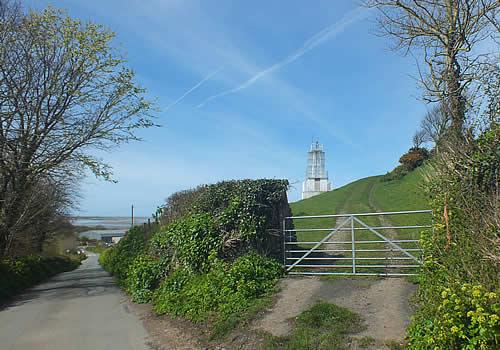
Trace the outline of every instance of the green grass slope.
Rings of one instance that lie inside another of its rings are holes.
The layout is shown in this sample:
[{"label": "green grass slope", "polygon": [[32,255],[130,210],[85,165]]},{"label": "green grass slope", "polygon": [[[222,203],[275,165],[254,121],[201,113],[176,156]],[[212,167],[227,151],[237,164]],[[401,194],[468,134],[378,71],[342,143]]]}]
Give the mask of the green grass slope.
[{"label": "green grass slope", "polygon": [[[339,214],[417,210],[430,208],[424,191],[425,173],[430,170],[425,165],[399,179],[386,182],[382,181],[383,176],[374,176],[361,179],[329,192],[290,204],[294,216],[303,216],[333,214]],[[294,219],[293,223],[296,231],[297,244],[292,249],[299,253],[311,248],[314,244],[309,242],[318,242],[339,225],[346,218],[315,218],[313,219]],[[381,261],[369,260],[382,254],[369,249],[387,249],[392,248],[385,243],[367,243],[366,241],[381,241],[372,231],[364,229],[362,224],[354,222],[356,241],[364,241],[356,244],[358,264],[363,265],[379,265]],[[431,218],[429,214],[416,214],[418,215],[364,216],[357,217],[366,224],[373,227],[426,225],[431,223]],[[378,232],[391,239],[400,240],[417,239],[421,229],[377,229]],[[328,249],[347,249],[341,253],[342,258],[335,260],[334,264],[341,265],[347,265],[351,262],[345,258],[351,258],[350,243],[325,243],[318,249],[327,249],[321,251],[329,253]],[[330,238],[328,242],[344,241],[351,242],[350,222],[348,222],[341,231],[334,233],[334,239]],[[392,269],[387,270],[381,267],[365,269],[361,272],[397,272]],[[413,243],[405,243],[407,248],[416,248]]]},{"label": "green grass slope", "polygon": [[429,169],[423,166],[408,174],[401,179],[387,182],[381,181],[382,176],[374,176],[361,179],[329,192],[307,199],[298,201],[290,204],[294,216],[305,215],[337,214],[342,213],[357,213],[377,211],[397,211],[425,209],[429,207],[428,200],[424,193],[423,187],[424,183],[424,173]]},{"label": "green grass slope", "polygon": [[385,211],[417,210],[429,208],[428,198],[425,194],[424,188],[425,174],[429,169],[425,167],[420,167],[406,175],[402,179],[385,182],[382,181],[375,183],[373,190],[372,197],[373,206]]},{"label": "green grass slope", "polygon": [[371,188],[376,183],[380,181],[381,176],[373,176],[358,180],[342,187],[329,192],[324,193],[314,197],[296,202],[290,204],[294,216],[348,213],[366,212],[371,210],[368,201]]}]

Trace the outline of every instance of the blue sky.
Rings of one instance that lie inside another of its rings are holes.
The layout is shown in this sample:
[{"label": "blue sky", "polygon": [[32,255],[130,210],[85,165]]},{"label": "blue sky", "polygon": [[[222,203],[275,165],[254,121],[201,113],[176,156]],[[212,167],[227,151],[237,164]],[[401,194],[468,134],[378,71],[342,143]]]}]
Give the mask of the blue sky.
[{"label": "blue sky", "polygon": [[377,36],[373,11],[358,8],[358,1],[322,1],[146,0],[25,0],[27,6],[42,8],[48,4],[67,9],[70,15],[103,24],[117,33],[116,46],[125,53],[130,67],[136,71],[138,83],[147,88],[149,98],[155,100],[161,110],[157,115],[161,128],[141,131],[144,142],[128,144],[115,151],[101,155],[114,169],[116,184],[87,177],[82,185],[79,215],[128,215],[132,203],[139,215],[148,215],[174,191],[227,179],[250,178],[288,178],[293,185],[288,197],[292,201],[300,198],[301,182],[305,176],[306,154],[312,139],[317,139],[325,146],[327,167],[335,188],[362,177],[386,173],[396,165],[400,155],[411,146],[411,138],[428,106],[418,99],[420,95],[415,79],[416,67],[414,59],[391,51],[390,39]]}]

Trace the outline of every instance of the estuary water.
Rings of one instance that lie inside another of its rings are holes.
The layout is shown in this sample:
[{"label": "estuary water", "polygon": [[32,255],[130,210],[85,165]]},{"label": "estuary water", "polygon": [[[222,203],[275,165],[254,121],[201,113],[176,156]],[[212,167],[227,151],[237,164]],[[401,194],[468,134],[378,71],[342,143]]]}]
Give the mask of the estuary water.
[{"label": "estuary water", "polygon": [[[95,216],[83,216],[81,217],[74,217],[72,220],[72,224],[76,226],[85,226],[89,227],[89,230],[79,233],[80,237],[84,236],[93,239],[101,239],[102,234],[112,234],[118,236],[123,236],[127,230],[129,230],[131,226],[131,218],[127,217],[113,216],[115,217]],[[148,217],[134,217],[134,224],[137,225],[147,222]]]}]

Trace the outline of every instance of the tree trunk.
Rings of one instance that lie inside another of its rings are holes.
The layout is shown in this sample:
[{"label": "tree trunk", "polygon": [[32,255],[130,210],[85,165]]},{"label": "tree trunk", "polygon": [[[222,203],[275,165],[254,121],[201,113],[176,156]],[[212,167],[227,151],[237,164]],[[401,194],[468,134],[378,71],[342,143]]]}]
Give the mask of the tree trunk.
[{"label": "tree trunk", "polygon": [[457,140],[461,139],[463,135],[463,128],[465,117],[465,103],[460,79],[461,75],[461,68],[457,58],[457,51],[455,47],[459,41],[457,29],[458,8],[458,4],[453,1],[449,1],[447,4],[447,19],[449,24],[446,45],[446,61],[445,81],[447,93],[446,100],[447,98],[446,105],[451,118],[451,136]]},{"label": "tree trunk", "polygon": [[465,117],[465,103],[464,98],[462,95],[462,87],[459,79],[460,75],[460,67],[453,56],[448,58],[449,59],[446,75],[446,82],[448,93],[446,104],[449,113],[451,117],[451,132],[453,136],[461,138],[463,134],[463,129]]}]

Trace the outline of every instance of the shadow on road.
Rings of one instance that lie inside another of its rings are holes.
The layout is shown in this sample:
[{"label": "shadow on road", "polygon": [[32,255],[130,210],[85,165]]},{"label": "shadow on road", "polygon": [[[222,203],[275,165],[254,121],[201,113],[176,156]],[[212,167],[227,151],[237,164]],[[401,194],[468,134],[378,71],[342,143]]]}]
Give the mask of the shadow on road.
[{"label": "shadow on road", "polygon": [[73,298],[90,297],[112,293],[117,293],[119,289],[113,278],[96,263],[96,259],[89,259],[89,261],[84,261],[78,269],[72,271],[59,274],[55,276],[47,281],[29,289],[22,294],[0,305],[0,311],[32,302],[47,300],[68,300]]}]

